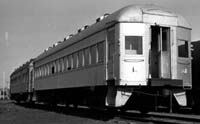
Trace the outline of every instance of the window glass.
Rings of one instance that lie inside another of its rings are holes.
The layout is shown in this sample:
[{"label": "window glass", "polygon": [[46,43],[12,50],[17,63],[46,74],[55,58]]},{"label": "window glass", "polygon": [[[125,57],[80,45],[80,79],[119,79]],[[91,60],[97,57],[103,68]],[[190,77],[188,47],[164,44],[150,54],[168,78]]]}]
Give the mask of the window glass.
[{"label": "window glass", "polygon": [[87,49],[84,49],[84,64],[85,66],[89,65],[89,48],[85,48]]},{"label": "window glass", "polygon": [[43,65],[43,71],[44,69],[43,76],[46,76],[46,70],[47,72],[46,65],[47,64]]},{"label": "window glass", "polygon": [[40,77],[44,76],[43,75],[43,70],[42,66],[40,67],[41,73]]},{"label": "window glass", "polygon": [[43,76],[46,76],[46,65],[43,65]]},{"label": "window glass", "polygon": [[68,56],[65,56],[64,59],[64,65],[65,71],[68,70],[68,62],[69,64],[68,60]]},{"label": "window glass", "polygon": [[90,47],[91,59],[91,64],[96,64],[96,45],[94,45]]},{"label": "window glass", "polygon": [[60,72],[60,60],[58,58],[57,63],[57,72]]},{"label": "window glass", "polygon": [[142,36],[125,36],[125,52],[126,54],[139,55],[143,54],[142,45]]},{"label": "window glass", "polygon": [[49,69],[50,71],[49,66],[49,62],[47,65],[47,75],[49,75]]},{"label": "window glass", "polygon": [[[37,77],[37,69],[35,69],[34,76],[36,80]],[[13,78],[13,80],[14,80],[14,79]]]},{"label": "window glass", "polygon": [[53,75],[55,72],[55,62],[53,62],[51,67],[51,71]]},{"label": "window glass", "polygon": [[73,62],[72,55],[70,55],[68,59],[68,70],[71,70],[73,67]]},{"label": "window glass", "polygon": [[83,58],[82,65],[84,68],[85,64],[85,50],[86,49],[82,50],[82,60]]},{"label": "window glass", "polygon": [[78,51],[75,55],[76,61],[76,68],[80,67],[79,66],[79,62]]},{"label": "window glass", "polygon": [[62,59],[60,57],[59,62],[59,70],[57,71],[62,72],[62,61],[61,63]]},{"label": "window glass", "polygon": [[43,71],[42,72],[42,67],[40,67],[40,77],[42,77]]},{"label": "window glass", "polygon": [[41,70],[41,67],[39,67],[39,76],[40,78],[42,74]]},{"label": "window glass", "polygon": [[168,51],[169,47],[169,44],[168,44],[170,41],[170,29],[168,28],[164,28],[163,26],[162,31],[162,51]]},{"label": "window glass", "polygon": [[40,74],[39,73],[39,68],[37,68],[37,77],[38,79]]},{"label": "window glass", "polygon": [[74,53],[73,56],[73,68],[76,68],[77,66],[77,53]]},{"label": "window glass", "polygon": [[100,42],[102,43],[98,43],[97,46],[97,52],[98,54],[97,53],[98,57],[98,62],[102,62],[104,59],[104,42]]},{"label": "window glass", "polygon": [[78,52],[78,61],[79,59],[78,67],[81,67],[83,64],[83,59],[82,50]]},{"label": "window glass", "polygon": [[46,76],[46,65],[44,65],[44,72],[43,76]]},{"label": "window glass", "polygon": [[62,72],[64,72],[65,67],[64,62],[64,58],[61,58],[61,64]]},{"label": "window glass", "polygon": [[178,41],[178,57],[188,57],[189,55],[188,42],[189,41],[179,40]]}]

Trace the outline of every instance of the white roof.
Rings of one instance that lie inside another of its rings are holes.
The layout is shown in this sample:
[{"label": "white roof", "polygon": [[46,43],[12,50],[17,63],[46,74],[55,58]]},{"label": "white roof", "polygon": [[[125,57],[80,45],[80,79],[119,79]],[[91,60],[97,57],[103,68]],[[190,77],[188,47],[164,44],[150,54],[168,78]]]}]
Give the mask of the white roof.
[{"label": "white roof", "polygon": [[113,15],[113,20],[115,20],[119,22],[148,22],[148,20],[145,20],[144,16],[145,14],[154,15],[170,17],[174,17],[178,20],[177,21],[175,26],[178,26],[187,28],[191,28],[190,24],[188,23],[184,17],[179,14],[176,13],[166,9],[150,4],[151,5],[133,5],[127,6],[119,10],[112,14],[110,15]]}]

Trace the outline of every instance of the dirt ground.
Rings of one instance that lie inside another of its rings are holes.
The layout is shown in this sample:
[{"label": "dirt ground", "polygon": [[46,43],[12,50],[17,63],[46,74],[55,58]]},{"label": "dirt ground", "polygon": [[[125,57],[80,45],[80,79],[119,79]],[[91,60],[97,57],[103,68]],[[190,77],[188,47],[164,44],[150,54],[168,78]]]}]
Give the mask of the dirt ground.
[{"label": "dirt ground", "polygon": [[105,113],[98,112],[93,110],[84,109],[80,109],[68,108],[65,111],[63,107],[49,110],[43,106],[44,107],[32,107],[24,105],[17,105],[11,101],[0,101],[0,124],[137,124],[139,123],[133,122],[119,121],[110,116]]}]

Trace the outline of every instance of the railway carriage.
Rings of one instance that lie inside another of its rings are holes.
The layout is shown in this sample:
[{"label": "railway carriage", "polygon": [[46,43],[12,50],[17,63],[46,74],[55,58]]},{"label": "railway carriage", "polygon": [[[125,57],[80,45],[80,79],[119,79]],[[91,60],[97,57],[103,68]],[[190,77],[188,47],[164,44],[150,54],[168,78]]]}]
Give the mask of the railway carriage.
[{"label": "railway carriage", "polygon": [[13,99],[17,101],[17,102],[30,100],[32,98],[30,97],[33,91],[34,84],[33,83],[33,59],[31,59],[31,60],[27,62],[18,68],[11,74],[10,79],[10,85],[11,99]]},{"label": "railway carriage", "polygon": [[[55,104],[60,103],[77,105],[82,104],[94,106],[121,108],[126,109],[136,108],[142,111],[149,110],[158,110],[161,105],[172,110],[173,106],[187,106],[187,99],[184,91],[188,90],[192,88],[191,77],[191,55],[190,51],[191,33],[191,28],[187,21],[180,15],[153,5],[132,5],[123,8],[111,14],[106,14],[96,20],[96,23],[90,26],[86,26],[78,30],[77,34],[68,36],[61,42],[55,44],[46,50],[34,60],[34,90],[32,100],[45,102]],[[186,52],[181,52],[183,48]]]}]

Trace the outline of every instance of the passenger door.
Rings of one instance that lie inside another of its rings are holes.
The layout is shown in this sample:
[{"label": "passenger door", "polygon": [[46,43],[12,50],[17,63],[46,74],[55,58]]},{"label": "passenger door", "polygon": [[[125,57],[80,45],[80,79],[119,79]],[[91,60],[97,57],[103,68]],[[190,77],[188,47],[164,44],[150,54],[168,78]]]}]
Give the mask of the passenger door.
[{"label": "passenger door", "polygon": [[169,27],[151,26],[151,42],[150,61],[150,65],[151,77],[154,78],[171,78],[171,64],[170,57],[171,59],[170,50],[171,52],[170,45],[170,29]]}]

